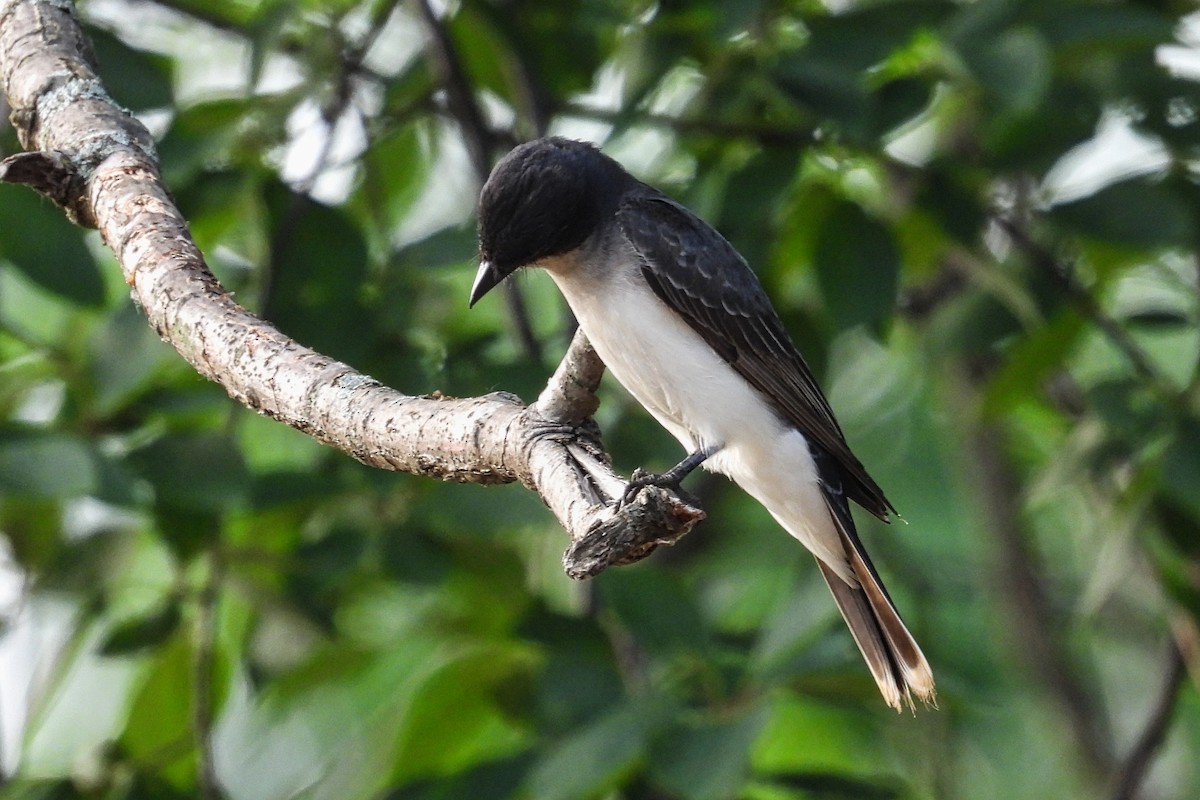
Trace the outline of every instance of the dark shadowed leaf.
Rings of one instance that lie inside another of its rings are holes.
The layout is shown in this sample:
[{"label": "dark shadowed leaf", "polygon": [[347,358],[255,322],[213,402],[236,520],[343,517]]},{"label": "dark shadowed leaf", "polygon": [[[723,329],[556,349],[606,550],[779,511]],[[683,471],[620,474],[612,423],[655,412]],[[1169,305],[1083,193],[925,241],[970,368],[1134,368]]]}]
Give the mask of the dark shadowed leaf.
[{"label": "dark shadowed leaf", "polygon": [[1064,7],[1050,9],[1038,25],[1051,45],[1057,48],[1077,48],[1090,51],[1150,48],[1173,41],[1176,22],[1164,15],[1130,5],[1104,4],[1071,4]]},{"label": "dark shadowed leaf", "polygon": [[218,434],[168,434],[129,455],[129,462],[136,472],[154,488],[156,501],[159,506],[186,512],[205,512],[218,513],[239,507],[248,497],[248,481],[242,456],[229,437]]},{"label": "dark shadowed leaf", "polygon": [[419,125],[409,125],[375,141],[365,155],[362,179],[351,199],[350,206],[373,221],[386,248],[390,246],[402,221],[423,188],[436,156],[428,147],[433,138]]},{"label": "dark shadowed leaf", "polygon": [[135,111],[163,108],[170,105],[174,99],[171,71],[172,62],[165,58],[134,49],[113,34],[99,28],[89,27],[88,31],[96,56],[100,75],[118,103]]},{"label": "dark shadowed leaf", "polygon": [[691,800],[720,800],[737,796],[747,776],[753,744],[766,722],[767,716],[764,709],[752,708],[729,719],[710,719],[672,727],[656,740],[651,750],[649,773],[653,781],[668,790],[672,795]]},{"label": "dark shadowed leaf", "polygon": [[835,62],[854,72],[862,72],[877,65],[898,49],[906,45],[918,31],[934,29],[954,11],[954,4],[944,2],[918,0],[911,2],[863,4],[840,13],[814,17],[807,21],[811,37],[804,50],[810,56],[828,62]]},{"label": "dark shadowed leaf", "polygon": [[407,245],[396,254],[396,260],[401,267],[411,270],[444,268],[470,262],[477,258],[478,249],[475,230],[468,226],[455,226],[442,229],[422,239]]},{"label": "dark shadowed leaf", "polygon": [[606,571],[598,580],[599,590],[606,604],[646,649],[655,653],[664,654],[685,651],[702,651],[707,645],[706,632],[694,604],[694,600],[675,576],[650,565],[641,565],[637,568]]},{"label": "dark shadowed leaf", "polygon": [[884,784],[861,780],[839,774],[835,772],[809,772],[771,776],[770,783],[786,787],[790,794],[799,790],[801,797],[826,798],[833,800],[896,800],[907,796],[903,790]]},{"label": "dark shadowed leaf", "polygon": [[1175,432],[1161,463],[1163,491],[1182,507],[1190,509],[1195,518],[1200,519],[1200,491],[1196,491],[1200,484],[1200,420],[1190,416],[1184,418]]},{"label": "dark shadowed leaf", "polygon": [[115,625],[104,638],[99,649],[100,653],[107,656],[115,656],[135,654],[160,644],[167,640],[177,629],[182,618],[179,598],[169,598],[167,602],[146,614]]},{"label": "dark shadowed leaf", "polygon": [[798,106],[817,117],[834,121],[844,133],[853,138],[864,138],[870,130],[871,109],[868,94],[859,74],[840,65],[806,57],[803,53],[783,62],[774,76],[781,88]]},{"label": "dark shadowed leaf", "polygon": [[1002,109],[1018,114],[1030,114],[1041,103],[1050,85],[1052,71],[1050,67],[1050,52],[1045,40],[1032,28],[1014,28],[987,42],[975,42],[961,53],[979,80]]},{"label": "dark shadowed leaf", "polygon": [[875,89],[873,95],[875,110],[875,131],[877,135],[883,135],[914,118],[925,109],[930,101],[934,87],[928,79],[917,77],[908,77],[892,80]]},{"label": "dark shadowed leaf", "polygon": [[99,487],[99,473],[96,457],[92,448],[86,441],[67,434],[20,429],[0,430],[0,493],[35,498],[68,498],[89,494]]},{"label": "dark shadowed leaf", "polygon": [[1058,206],[1053,211],[1053,216],[1079,233],[1116,244],[1144,248],[1175,246],[1187,247],[1195,243],[1197,222],[1192,210],[1173,188],[1143,180],[1131,180],[1111,185],[1090,196]]},{"label": "dark shadowed leaf", "polygon": [[287,334],[305,345],[352,364],[361,361],[373,343],[372,316],[360,300],[367,268],[368,251],[363,235],[345,211],[320,204],[308,198],[294,194],[276,183],[266,188],[266,198],[271,215],[272,258],[269,296],[264,302],[263,315]]},{"label": "dark shadowed leaf", "polygon": [[[961,243],[974,245],[982,234],[987,217],[981,195],[987,190],[979,176],[953,167],[949,164],[939,162],[928,166],[925,171],[925,181],[921,187],[918,199],[922,206],[930,211],[947,233]],[[972,184],[979,181],[979,187]]]},{"label": "dark shadowed leaf", "polygon": [[531,758],[527,753],[517,757],[492,761],[448,777],[440,777],[417,782],[387,795],[385,800],[452,800],[456,798],[471,798],[475,800],[510,800],[530,770]]},{"label": "dark shadowed leaf", "polygon": [[602,797],[614,788],[644,760],[648,735],[662,723],[663,709],[651,700],[638,706],[624,705],[559,739],[530,773],[526,785],[530,796],[545,800],[576,800],[582,798]]},{"label": "dark shadowed leaf", "polygon": [[1088,393],[1089,406],[1095,410],[1114,435],[1132,444],[1145,445],[1154,441],[1154,432],[1164,424],[1154,393],[1148,386],[1129,378],[1103,381],[1089,388]]},{"label": "dark shadowed leaf", "polygon": [[1126,317],[1126,322],[1133,327],[1153,329],[1174,329],[1191,325],[1195,322],[1186,312],[1168,309],[1149,309],[1131,314]]},{"label": "dark shadowed leaf", "polygon": [[179,366],[179,355],[158,337],[138,308],[130,303],[124,303],[110,314],[94,331],[87,341],[90,360],[89,369],[92,378],[96,413],[104,415],[111,414],[155,388],[154,379],[162,376],[164,364]]},{"label": "dark shadowed leaf", "polygon": [[769,235],[778,219],[778,198],[785,193],[795,176],[800,153],[794,148],[772,148],[763,150],[729,178],[724,189],[720,214],[715,226],[741,253],[754,270],[763,270],[767,263],[773,236]]},{"label": "dark shadowed leaf", "polygon": [[843,202],[832,210],[819,232],[814,255],[818,281],[829,312],[839,328],[847,328],[863,324],[876,328],[891,316],[896,304],[900,269],[899,254],[891,234],[887,227],[868,215],[856,204]]},{"label": "dark shadowed leaf", "polygon": [[56,207],[24,186],[0,183],[0,259],[7,260],[34,282],[60,296],[80,305],[98,306],[105,300],[104,284],[97,263],[83,241],[83,230],[70,223]]}]

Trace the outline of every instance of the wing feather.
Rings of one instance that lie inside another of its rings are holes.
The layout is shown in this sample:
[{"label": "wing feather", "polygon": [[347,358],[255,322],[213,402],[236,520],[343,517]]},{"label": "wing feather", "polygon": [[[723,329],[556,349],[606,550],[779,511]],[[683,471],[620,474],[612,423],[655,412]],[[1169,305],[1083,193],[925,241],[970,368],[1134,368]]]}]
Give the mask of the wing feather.
[{"label": "wing feather", "polygon": [[751,268],[722,236],[684,207],[647,187],[645,191],[628,193],[616,214],[624,235],[642,260],[642,274],[657,296],[680,315],[711,347],[774,406],[775,410],[836,462],[841,469],[846,495],[885,521],[895,509],[849,448],[828,403],[803,358],[796,349]]}]

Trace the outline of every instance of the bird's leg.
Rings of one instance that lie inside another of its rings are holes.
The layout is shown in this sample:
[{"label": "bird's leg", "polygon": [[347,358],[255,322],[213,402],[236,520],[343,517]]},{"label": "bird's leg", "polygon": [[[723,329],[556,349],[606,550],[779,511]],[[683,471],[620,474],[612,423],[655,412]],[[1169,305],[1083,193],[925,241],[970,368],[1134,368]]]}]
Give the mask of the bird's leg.
[{"label": "bird's leg", "polygon": [[634,500],[639,492],[647,486],[668,487],[679,491],[682,480],[686,477],[719,449],[715,447],[699,449],[691,453],[677,464],[664,472],[659,474],[636,472],[628,484],[618,506],[623,506]]}]

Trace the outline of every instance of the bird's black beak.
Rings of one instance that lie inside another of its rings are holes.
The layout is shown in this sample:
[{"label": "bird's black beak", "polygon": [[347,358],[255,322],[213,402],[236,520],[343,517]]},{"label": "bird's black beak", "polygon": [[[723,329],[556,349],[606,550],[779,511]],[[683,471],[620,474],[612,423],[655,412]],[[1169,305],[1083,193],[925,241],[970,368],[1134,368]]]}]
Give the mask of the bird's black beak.
[{"label": "bird's black beak", "polygon": [[470,293],[469,307],[473,307],[481,298],[502,281],[505,275],[493,265],[491,261],[483,260],[480,264],[475,280]]}]

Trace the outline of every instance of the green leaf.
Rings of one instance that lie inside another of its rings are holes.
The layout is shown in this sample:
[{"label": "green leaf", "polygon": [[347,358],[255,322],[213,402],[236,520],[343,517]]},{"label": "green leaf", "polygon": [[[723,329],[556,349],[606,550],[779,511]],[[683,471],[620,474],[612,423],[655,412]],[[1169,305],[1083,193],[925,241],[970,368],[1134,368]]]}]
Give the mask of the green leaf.
[{"label": "green leaf", "polygon": [[[493,86],[500,96],[512,100],[520,85],[509,77],[522,67],[533,71],[538,85],[559,97],[588,90],[607,53],[603,45],[628,18],[617,7],[588,0],[529,0],[521,5],[520,13],[513,13],[505,7],[492,4],[469,4],[455,18],[452,27],[460,49],[477,67],[472,73],[475,80],[485,85],[500,78]],[[504,42],[469,12],[477,9],[488,16],[488,20],[508,41]],[[494,51],[490,54],[478,52],[484,49]],[[489,64],[484,58],[497,59]],[[511,80],[513,87],[504,86]]]},{"label": "green leaf", "polygon": [[266,199],[271,218],[272,254],[270,292],[264,303],[263,316],[302,344],[352,364],[362,362],[374,343],[372,324],[373,316],[360,299],[367,272],[368,251],[363,235],[344,210],[330,207],[293,193],[279,183],[266,186]]},{"label": "green leaf", "polygon": [[934,28],[955,10],[953,4],[938,1],[911,0],[907,2],[864,4],[841,13],[815,17],[807,21],[810,32],[810,39],[803,52],[828,63],[836,63],[852,72],[861,73],[885,60],[893,53],[907,44],[918,31]]},{"label": "green leaf", "polygon": [[367,548],[366,532],[360,527],[338,527],[316,540],[303,542],[294,552],[295,567],[288,573],[286,591],[296,606],[326,627],[333,628],[333,614],[338,607],[339,592],[350,587],[357,574],[356,569]]},{"label": "green leaf", "polygon": [[962,52],[963,57],[983,85],[1002,109],[1018,114],[1031,114],[1041,103],[1049,88],[1053,72],[1049,48],[1043,37],[1032,28],[1013,28],[979,46],[969,47]]},{"label": "green leaf", "polygon": [[394,256],[400,267],[409,270],[440,269],[472,262],[477,258],[478,249],[475,230],[468,226],[452,226],[440,230],[425,238],[407,245]]},{"label": "green leaf", "polygon": [[731,241],[752,267],[759,270],[766,266],[773,237],[772,230],[778,219],[779,197],[784,196],[797,172],[799,154],[794,148],[772,148],[761,151],[728,178],[722,194],[720,215],[715,226]]},{"label": "green leaf", "polygon": [[[223,168],[231,164],[257,164],[265,149],[282,137],[282,122],[288,108],[286,98],[259,95],[251,99],[237,98],[212,100],[195,104],[181,110],[174,118],[168,131],[157,146],[166,182],[172,186],[183,187],[198,173],[206,169]],[[237,147],[244,143],[243,150]]]},{"label": "green leaf", "polygon": [[365,155],[361,180],[349,203],[356,213],[372,220],[384,249],[389,248],[400,226],[423,189],[437,155],[431,151],[431,142],[435,141],[423,124],[409,124],[373,141]]},{"label": "green leaf", "polygon": [[85,26],[96,57],[99,74],[117,102],[135,111],[164,108],[174,104],[174,95],[170,71],[173,61],[132,48],[116,36],[100,28],[92,26]]},{"label": "green leaf", "polygon": [[752,762],[757,774],[780,775],[811,772],[839,775],[847,778],[875,775],[884,769],[887,761],[883,756],[884,741],[873,728],[870,718],[855,709],[825,703],[788,694],[780,694],[772,705],[768,722],[753,746]]},{"label": "green leaf", "polygon": [[1174,40],[1175,21],[1163,15],[1127,4],[1079,4],[1056,8],[1048,4],[1048,12],[1039,27],[1054,48],[1074,48],[1087,51],[1142,48],[1152,48]]},{"label": "green leaf", "polygon": [[747,777],[753,744],[768,720],[766,709],[753,707],[731,718],[714,718],[673,726],[654,742],[649,759],[649,770],[652,780],[672,794],[688,800],[721,800],[737,796]]},{"label": "green leaf", "polygon": [[560,739],[531,771],[527,782],[528,796],[544,800],[574,800],[603,797],[617,786],[644,760],[648,734],[656,725],[659,712],[652,701],[641,706],[625,705]]},{"label": "green leaf", "polygon": [[196,752],[193,728],[196,673],[193,648],[185,635],[166,637],[166,645],[153,652],[146,664],[142,682],[133,697],[126,724],[119,741],[132,763],[145,765],[180,789],[194,788],[196,769]]},{"label": "green leaf", "polygon": [[84,242],[82,229],[68,222],[61,211],[26,187],[9,184],[0,185],[0,258],[9,261],[30,279],[44,288],[79,305],[100,306],[105,298],[104,283],[97,264]]},{"label": "green leaf", "polygon": [[1200,419],[1188,416],[1181,421],[1162,459],[1161,465],[1163,492],[1182,507],[1190,510],[1194,518],[1200,519],[1200,435]]},{"label": "green leaf", "polygon": [[873,96],[875,103],[875,116],[874,127],[877,135],[882,135],[913,119],[925,109],[930,102],[933,86],[929,80],[921,77],[906,77],[892,80],[875,89]]},{"label": "green leaf", "polygon": [[267,259],[269,248],[267,227],[268,222],[259,187],[261,176],[254,172],[227,170],[215,170],[211,167],[175,189],[177,204],[188,222],[194,239],[201,249],[210,268],[225,287],[238,292],[240,301],[253,307],[256,297],[246,300],[242,292],[254,288],[252,270],[246,267],[260,265]]},{"label": "green leaf", "polygon": [[157,336],[138,308],[133,303],[124,303],[93,330],[87,341],[90,375],[92,380],[94,413],[103,416],[112,414],[157,386],[155,379],[163,377],[163,364],[178,365],[178,355]]},{"label": "green leaf", "polygon": [[826,62],[805,56],[803,53],[782,62],[773,76],[781,89],[796,103],[816,116],[834,121],[850,138],[863,139],[870,131],[869,121],[871,109],[868,94],[859,74],[839,64]]},{"label": "green leaf", "polygon": [[95,453],[87,442],[63,433],[18,429],[0,430],[0,493],[37,498],[70,498],[92,493],[99,486],[99,475]]},{"label": "green leaf", "polygon": [[600,595],[608,606],[644,647],[653,652],[663,654],[704,650],[708,645],[705,628],[690,594],[672,573],[666,572],[652,565],[640,565],[636,568],[606,571],[597,580]]},{"label": "green leaf", "polygon": [[547,730],[568,730],[606,713],[621,702],[624,695],[621,676],[611,656],[610,641],[598,624],[589,620],[566,618],[544,612],[526,621],[526,626],[548,653],[539,675],[534,702],[537,716]]},{"label": "green leaf", "polygon": [[1189,205],[1172,187],[1142,179],[1134,179],[1111,185],[1090,196],[1055,207],[1052,212],[1053,217],[1079,233],[1112,243],[1138,248],[1175,247],[1192,247],[1196,240],[1196,223],[1194,214]]},{"label": "green leaf", "polygon": [[241,506],[248,497],[248,478],[241,455],[227,435],[202,433],[198,434],[169,434],[130,454],[128,461],[132,468],[154,488],[157,506],[187,512],[222,513]]},{"label": "green leaf", "polygon": [[[507,15],[490,16],[491,7],[487,4],[466,4],[449,20],[448,31],[453,37],[458,52],[462,55],[463,67],[473,86],[492,92],[507,101],[512,101],[513,90],[507,79],[509,71],[507,66],[511,61],[510,45],[503,34],[508,33],[510,38],[520,34],[511,28],[512,21],[506,19]],[[500,30],[501,25],[509,29],[505,31]]]},{"label": "green leaf", "polygon": [[830,315],[841,330],[863,324],[876,329],[891,317],[897,302],[900,266],[898,249],[888,228],[865,213],[857,204],[843,202],[833,209],[819,232],[814,254],[817,278]]},{"label": "green leaf", "polygon": [[499,757],[510,756],[527,747],[527,736],[504,714],[497,696],[510,692],[522,693],[521,687],[529,683],[535,661],[531,649],[512,643],[490,643],[465,650],[435,670],[421,675],[397,738],[395,779],[401,781],[417,775],[451,774]]},{"label": "green leaf", "polygon": [[124,621],[110,629],[100,645],[99,651],[102,655],[114,656],[135,654],[164,643],[178,628],[182,618],[180,599],[172,597],[164,604],[145,615]]},{"label": "green leaf", "polygon": [[1104,381],[1087,389],[1088,404],[1104,422],[1113,435],[1131,444],[1143,445],[1155,440],[1154,433],[1164,423],[1164,414],[1152,387],[1132,378],[1122,378]]},{"label": "green leaf", "polygon": [[249,2],[215,3],[210,0],[173,0],[172,7],[183,13],[188,14],[198,19],[218,24],[222,26],[243,27],[255,20],[263,11],[277,4],[273,2]]},{"label": "green leaf", "polygon": [[[1001,367],[992,378],[986,390],[984,408],[988,414],[1001,418],[1034,395],[1049,374],[1061,367],[1087,329],[1082,318],[1074,313],[1064,313],[1057,316],[1047,324],[1013,342]],[[977,307],[976,312],[984,311]]]}]

